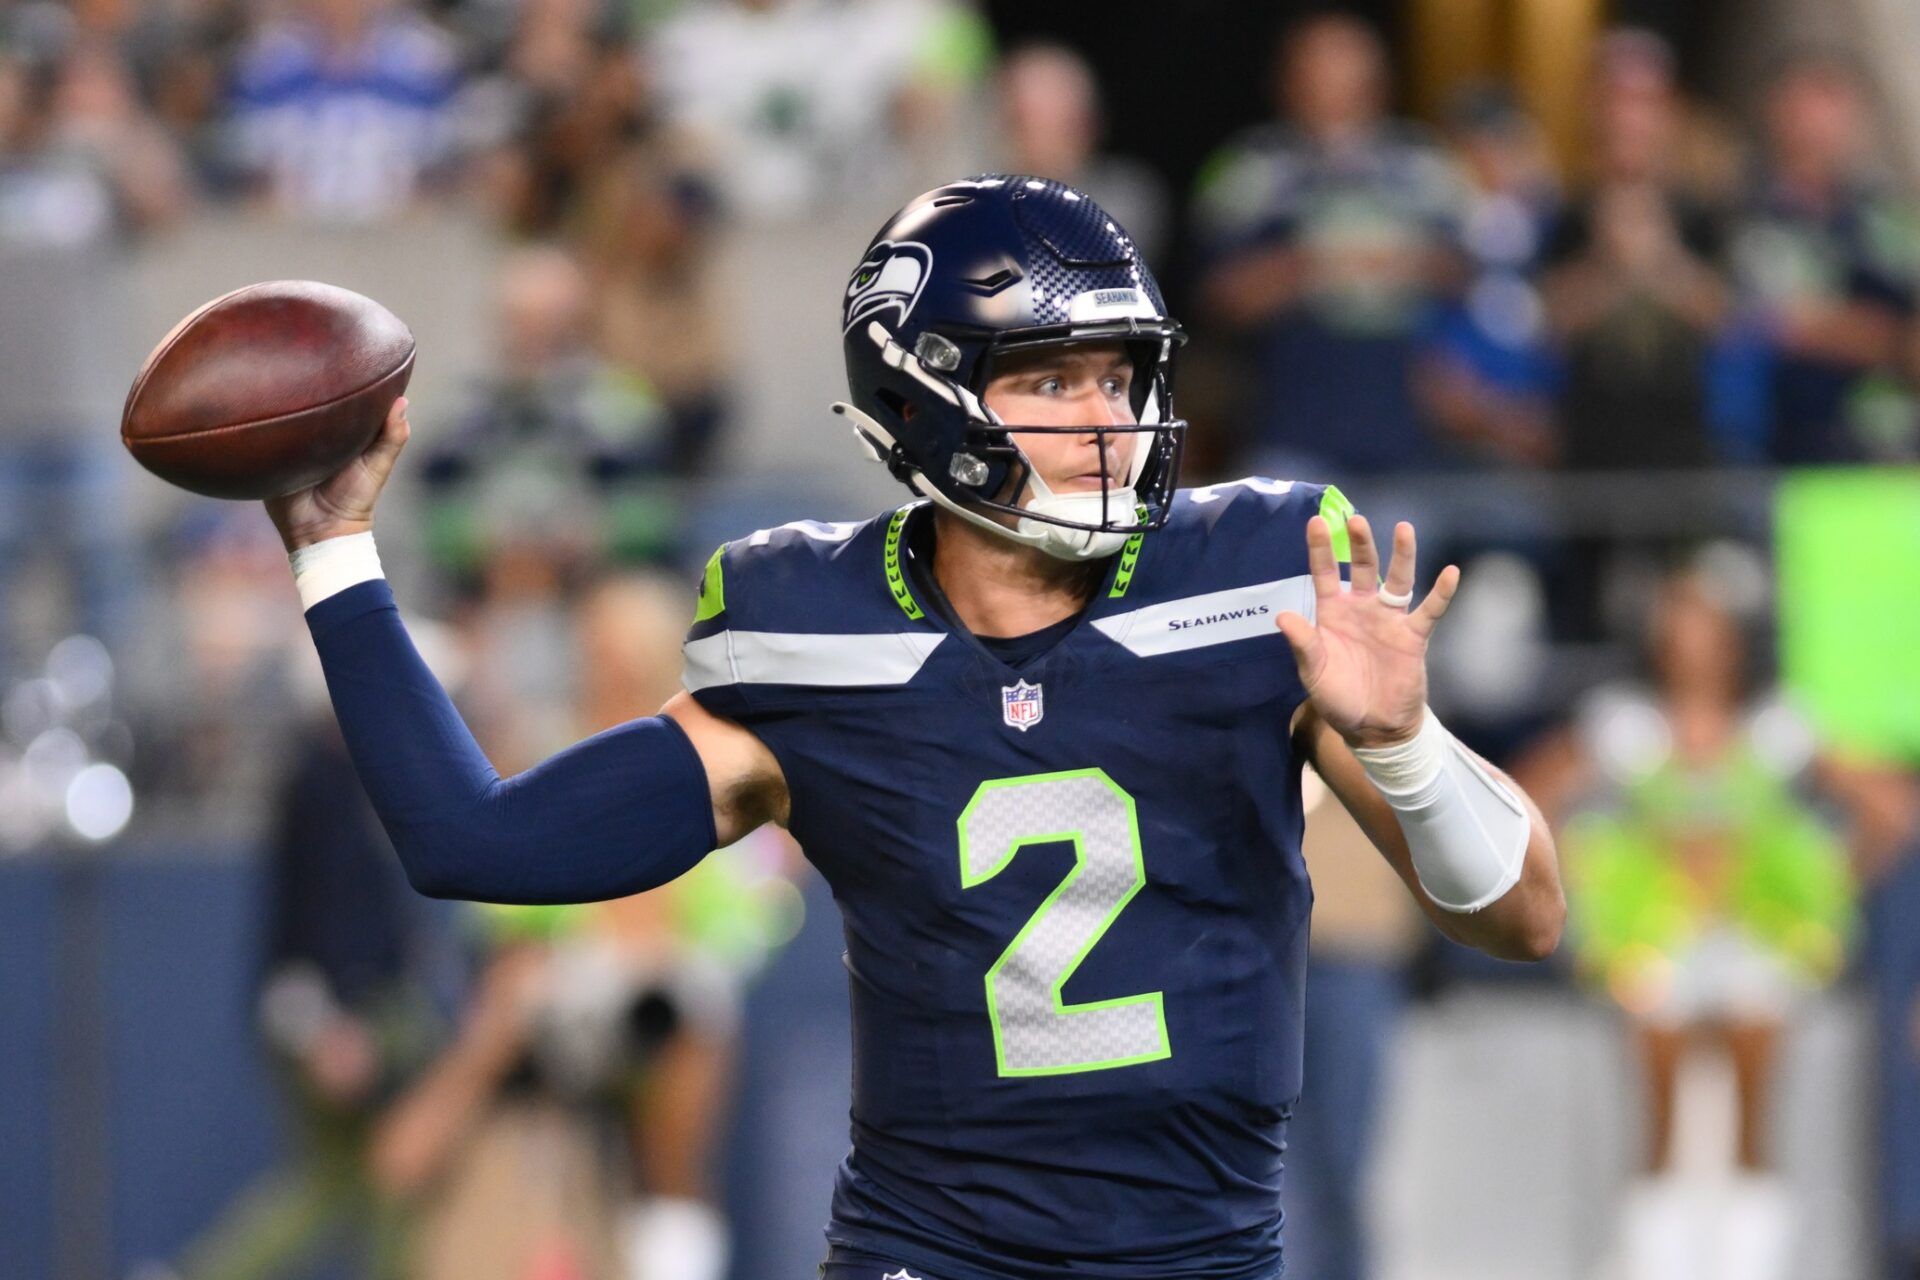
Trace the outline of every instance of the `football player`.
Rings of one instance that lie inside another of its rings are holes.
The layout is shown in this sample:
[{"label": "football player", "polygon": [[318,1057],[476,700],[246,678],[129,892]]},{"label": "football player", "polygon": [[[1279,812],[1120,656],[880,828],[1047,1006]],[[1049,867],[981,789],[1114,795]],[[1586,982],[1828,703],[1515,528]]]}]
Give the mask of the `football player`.
[{"label": "football player", "polygon": [[1280,1182],[1288,1111],[1297,1095],[1310,890],[1301,857],[1301,766],[1316,767],[1444,935],[1505,959],[1540,959],[1556,948],[1565,912],[1551,840],[1535,808],[1510,779],[1460,745],[1426,706],[1425,647],[1460,578],[1450,566],[1415,607],[1415,531],[1399,524],[1386,564],[1369,526],[1331,486],[1261,477],[1181,491],[1172,369],[1183,335],[1128,236],[1085,194],[1048,180],[999,174],[928,191],[883,226],[852,275],[841,308],[850,398],[835,408],[914,499],[864,522],[783,525],[725,544],[707,564],[685,653],[685,691],[651,716],[592,737],[512,779],[498,778],[408,641],[371,543],[372,504],[408,434],[403,401],[365,457],[323,485],[268,505],[289,546],[308,619],[355,762],[415,886],[429,895],[532,902],[616,897],[659,885],[765,821],[787,825],[832,887],[844,918],[855,1027],[852,1148],[837,1174],[823,1274],[831,1280],[1271,1280],[1282,1268]]}]

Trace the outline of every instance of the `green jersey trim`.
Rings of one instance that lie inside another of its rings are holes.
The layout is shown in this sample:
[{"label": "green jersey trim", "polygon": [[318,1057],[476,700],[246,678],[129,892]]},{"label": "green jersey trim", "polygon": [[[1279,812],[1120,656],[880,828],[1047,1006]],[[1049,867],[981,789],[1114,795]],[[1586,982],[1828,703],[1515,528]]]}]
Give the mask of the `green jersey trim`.
[{"label": "green jersey trim", "polygon": [[695,622],[703,622],[720,614],[724,609],[723,554],[725,550],[725,543],[712,554],[706,565],[699,590]]},{"label": "green jersey trim", "polygon": [[884,565],[889,593],[909,619],[917,621],[924,619],[924,613],[913,597],[905,580],[901,559],[901,545],[904,523],[916,504],[910,504],[895,511],[889,520],[884,543]]},{"label": "green jersey trim", "polygon": [[1323,491],[1318,513],[1329,524],[1332,547],[1337,562],[1351,562],[1350,538],[1347,529],[1347,520],[1356,513],[1353,504],[1335,485],[1328,485]]},{"label": "green jersey trim", "polygon": [[[1144,532],[1137,532],[1129,537],[1121,550],[1119,563],[1114,580],[1108,594],[1110,599],[1125,596],[1130,585],[1144,541]],[[1144,522],[1149,514],[1144,504],[1137,507],[1137,519]]]}]

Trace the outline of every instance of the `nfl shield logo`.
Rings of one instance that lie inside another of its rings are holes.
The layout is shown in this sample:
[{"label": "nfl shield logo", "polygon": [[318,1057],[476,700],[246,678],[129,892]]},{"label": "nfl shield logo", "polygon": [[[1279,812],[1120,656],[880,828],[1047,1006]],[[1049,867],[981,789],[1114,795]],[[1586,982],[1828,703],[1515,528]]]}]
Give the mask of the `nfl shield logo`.
[{"label": "nfl shield logo", "polygon": [[1023,678],[1013,686],[1003,687],[1003,716],[1006,724],[1024,732],[1041,721],[1043,714],[1043,693],[1041,685],[1027,682]]}]

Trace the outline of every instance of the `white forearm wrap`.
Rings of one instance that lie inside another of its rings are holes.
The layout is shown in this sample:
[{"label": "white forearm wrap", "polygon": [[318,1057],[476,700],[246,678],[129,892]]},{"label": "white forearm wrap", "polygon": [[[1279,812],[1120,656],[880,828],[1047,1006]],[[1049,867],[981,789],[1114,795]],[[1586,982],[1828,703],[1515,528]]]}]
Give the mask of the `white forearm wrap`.
[{"label": "white forearm wrap", "polygon": [[293,550],[289,558],[304,611],[317,603],[354,585],[384,576],[371,530],[332,538]]},{"label": "white forearm wrap", "polygon": [[1466,750],[1427,708],[1416,736],[1404,743],[1384,748],[1354,748],[1354,755],[1396,812],[1411,851],[1413,864],[1422,887],[1438,907],[1458,913],[1476,912],[1501,898],[1519,879],[1531,833],[1530,817],[1518,797]]}]

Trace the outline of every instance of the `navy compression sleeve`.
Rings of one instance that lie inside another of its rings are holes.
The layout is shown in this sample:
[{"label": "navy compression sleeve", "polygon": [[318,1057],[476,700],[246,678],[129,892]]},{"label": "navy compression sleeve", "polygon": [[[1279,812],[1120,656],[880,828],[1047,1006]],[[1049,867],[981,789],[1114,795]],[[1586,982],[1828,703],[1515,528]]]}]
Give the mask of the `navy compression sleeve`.
[{"label": "navy compression sleeve", "polygon": [[585,739],[515,777],[501,780],[409,638],[385,580],[376,577],[312,604],[305,615],[352,760],[413,886],[427,896],[516,903],[582,902],[623,896],[661,885],[693,867],[717,842],[706,772],[684,731],[665,717],[640,718]]}]

